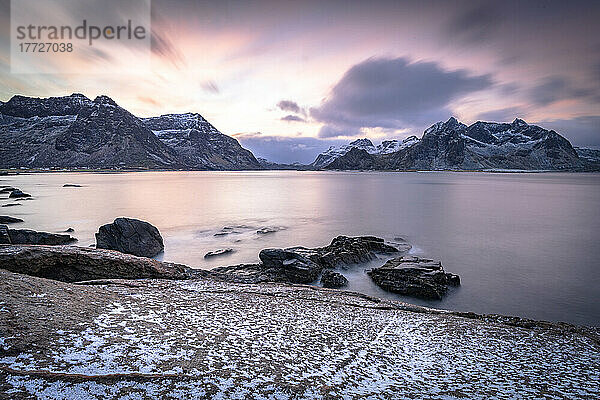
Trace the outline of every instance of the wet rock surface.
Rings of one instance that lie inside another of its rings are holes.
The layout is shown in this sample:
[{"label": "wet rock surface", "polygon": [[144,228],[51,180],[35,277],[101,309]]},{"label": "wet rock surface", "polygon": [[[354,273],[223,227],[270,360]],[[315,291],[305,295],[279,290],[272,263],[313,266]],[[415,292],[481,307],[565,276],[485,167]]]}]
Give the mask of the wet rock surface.
[{"label": "wet rock surface", "polygon": [[329,269],[323,271],[320,281],[323,287],[328,288],[341,288],[347,286],[348,282],[347,278],[340,273]]},{"label": "wet rock surface", "polygon": [[232,253],[235,251],[231,248],[226,248],[224,249],[220,249],[208,252],[204,255],[204,258],[208,258],[220,256]]},{"label": "wet rock surface", "polygon": [[398,294],[425,299],[429,299],[440,300],[447,292],[449,287],[461,285],[459,276],[454,274],[445,272],[440,262],[428,259],[411,256],[404,256],[395,258],[388,260],[382,267],[370,269],[367,273],[376,284],[383,289]]},{"label": "wet rock surface", "polygon": [[9,228],[4,225],[7,237],[8,237],[9,241],[3,244],[19,244],[42,245],[63,245],[75,242],[78,239],[66,234],[59,234],[37,231],[26,229],[13,229]]},{"label": "wet rock surface", "polygon": [[375,259],[378,254],[392,254],[407,250],[411,246],[400,249],[385,243],[384,239],[371,236],[350,237],[344,236],[337,236],[329,246],[317,248],[295,247],[283,249],[266,249],[261,251],[259,255],[261,263],[257,264],[243,264],[234,266],[218,267],[212,270],[224,278],[232,281],[252,283],[267,282],[311,283],[317,279],[324,269],[366,262]]},{"label": "wet rock surface", "polygon": [[23,222],[23,220],[22,219],[9,216],[1,216],[0,214],[0,224],[6,224]]},{"label": "wet rock surface", "polygon": [[70,246],[17,246],[5,245],[0,247],[0,268],[22,274],[46,278],[66,282],[71,282],[110,278],[138,279],[143,278],[186,279],[204,272],[202,271],[193,271],[188,267],[178,264],[162,262],[142,257],[138,257],[113,251]]},{"label": "wet rock surface", "polygon": [[15,189],[11,192],[10,193],[9,198],[29,198],[32,196],[29,194],[25,193],[22,191],[18,189]]},{"label": "wet rock surface", "polygon": [[156,227],[147,222],[131,218],[126,218],[122,217],[117,219],[112,223],[101,226],[96,234],[96,248],[103,249],[116,250],[125,253],[143,257],[153,257],[164,251],[163,239]]},{"label": "wet rock surface", "polygon": [[301,286],[274,284],[241,285],[205,279],[182,281],[152,280],[108,280],[95,285],[75,285],[0,271],[0,391],[12,399],[39,398],[69,399],[92,398],[228,398],[328,399],[455,398],[481,399],[500,398],[528,398],[585,399],[599,398],[600,363],[597,331],[564,324],[555,324],[504,317],[454,313],[372,298],[352,293]]}]

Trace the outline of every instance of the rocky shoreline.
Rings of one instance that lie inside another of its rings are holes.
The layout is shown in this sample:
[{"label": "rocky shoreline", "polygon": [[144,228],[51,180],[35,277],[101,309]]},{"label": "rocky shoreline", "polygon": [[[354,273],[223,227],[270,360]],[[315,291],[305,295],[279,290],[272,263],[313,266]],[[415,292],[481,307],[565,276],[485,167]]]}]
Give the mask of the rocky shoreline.
[{"label": "rocky shoreline", "polygon": [[268,398],[497,398],[596,398],[600,391],[595,383],[600,376],[600,329],[507,316],[439,310],[332,288],[342,288],[348,283],[341,271],[354,265],[380,259],[383,265],[367,271],[373,282],[385,290],[419,298],[440,298],[461,282],[457,275],[445,271],[440,262],[406,255],[412,246],[399,238],[392,243],[373,236],[337,236],[325,247],[307,248],[263,249],[259,254],[260,262],[201,270],[126,253],[153,254],[162,248],[162,238],[154,226],[141,221],[122,218],[100,228],[97,236],[101,249],[68,245],[0,244],[0,398],[20,399],[31,398],[245,398],[249,396]]},{"label": "rocky shoreline", "polygon": [[0,394],[0,398],[22,399],[29,398],[244,398],[252,395],[267,398],[424,398],[595,398],[598,394],[597,379],[600,373],[600,336],[598,330],[566,324],[541,322],[509,317],[436,310],[344,291],[280,283],[243,284],[227,282],[210,274],[179,279],[101,279],[74,284],[14,273],[0,268]]}]

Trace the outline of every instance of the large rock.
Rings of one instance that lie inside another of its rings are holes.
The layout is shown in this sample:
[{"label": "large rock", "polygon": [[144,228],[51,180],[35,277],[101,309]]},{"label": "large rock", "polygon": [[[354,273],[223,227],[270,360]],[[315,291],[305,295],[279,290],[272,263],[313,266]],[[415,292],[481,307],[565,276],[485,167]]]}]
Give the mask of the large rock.
[{"label": "large rock", "polygon": [[153,257],[165,250],[163,240],[157,228],[147,222],[130,218],[118,218],[112,223],[101,226],[96,234],[96,247],[100,249],[105,249],[116,250],[125,253],[143,257]]},{"label": "large rock", "polygon": [[281,249],[264,249],[259,253],[259,257],[267,274],[272,274],[273,278],[270,280],[277,281],[300,283],[310,283],[316,280],[320,272],[321,267],[306,257],[293,251]]},{"label": "large rock", "polygon": [[456,286],[460,285],[460,279],[458,275],[445,272],[440,262],[412,256],[407,257],[400,257],[389,260],[381,267],[372,269],[366,272],[376,284],[385,290],[403,295],[425,299],[433,299],[440,300],[447,292],[449,286]]},{"label": "large rock", "polygon": [[330,269],[327,269],[323,271],[320,281],[323,287],[328,288],[340,288],[346,286],[348,283],[348,279],[341,274]]},{"label": "large rock", "polygon": [[328,246],[317,248],[293,247],[285,249],[265,249],[260,252],[259,257],[262,263],[256,264],[245,264],[223,267],[218,267],[212,270],[224,279],[232,281],[248,283],[269,282],[283,282],[304,284],[314,282],[324,269],[366,262],[375,259],[378,254],[392,254],[410,249],[410,244],[399,244],[399,248],[386,244],[384,239],[371,236],[352,237],[338,236]]},{"label": "large rock", "polygon": [[310,259],[317,263],[323,268],[334,268],[339,266],[355,264],[367,262],[376,258],[378,254],[392,254],[401,251],[406,251],[410,249],[410,245],[406,244],[400,245],[402,249],[385,243],[384,239],[372,236],[361,236],[357,237],[339,236],[334,238],[330,245],[321,248],[311,249]]},{"label": "large rock", "polygon": [[23,192],[21,190],[17,189],[16,189],[12,191],[9,196],[11,198],[27,198],[31,197],[31,195]]},{"label": "large rock", "polygon": [[161,262],[155,260],[123,254],[115,251],[86,248],[71,246],[27,246],[5,245],[0,247],[0,268],[18,273],[46,278],[67,282],[71,282],[100,279],[129,279],[152,278],[175,279],[187,279],[197,274],[184,265]]},{"label": "large rock", "polygon": [[[65,245],[76,241],[78,239],[66,234],[57,234],[45,232],[40,232],[27,229],[12,229],[8,228],[4,225],[2,225],[4,231],[6,235],[2,242],[4,244],[22,244],[45,245]],[[6,239],[7,236],[8,242]]]},{"label": "large rock", "polygon": [[4,216],[0,215],[0,224],[5,224],[14,223],[23,222],[23,220],[18,218],[8,216]]}]

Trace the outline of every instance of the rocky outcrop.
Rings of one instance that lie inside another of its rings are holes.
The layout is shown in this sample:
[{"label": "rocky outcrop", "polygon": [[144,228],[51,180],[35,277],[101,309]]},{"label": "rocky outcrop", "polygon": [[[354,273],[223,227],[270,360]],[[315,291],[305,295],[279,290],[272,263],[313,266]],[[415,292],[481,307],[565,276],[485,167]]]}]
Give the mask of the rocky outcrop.
[{"label": "rocky outcrop", "polygon": [[70,282],[114,278],[132,279],[149,278],[178,279],[188,279],[196,273],[184,265],[161,262],[155,260],[123,254],[115,251],[86,248],[71,246],[23,246],[5,245],[0,247],[0,268],[22,274],[46,278],[66,282]]},{"label": "rocky outcrop", "polygon": [[323,271],[320,281],[323,287],[328,288],[339,288],[347,286],[348,282],[347,278],[341,274],[330,269],[327,269]]},{"label": "rocky outcrop", "polygon": [[96,248],[103,249],[116,250],[125,253],[143,257],[153,257],[164,251],[163,239],[157,228],[147,222],[131,218],[125,218],[121,217],[116,219],[113,223],[101,226],[96,234]]},{"label": "rocky outcrop", "polygon": [[10,193],[9,198],[28,198],[32,196],[18,189],[15,189]]},{"label": "rocky outcrop", "polygon": [[248,283],[267,282],[310,283],[316,281],[324,269],[366,262],[375,259],[378,254],[392,254],[408,250],[410,246],[406,244],[395,247],[385,243],[384,239],[371,236],[350,237],[344,236],[337,236],[329,246],[318,248],[293,247],[285,249],[266,249],[261,251],[259,255],[261,262],[257,264],[245,264],[216,268],[211,270],[225,280]]},{"label": "rocky outcrop", "polygon": [[92,100],[81,94],[75,93],[71,95],[62,97],[37,98],[15,95],[7,102],[0,105],[0,114],[22,118],[40,117],[61,116],[70,116],[77,115],[83,107],[92,103]]},{"label": "rocky outcrop", "polygon": [[227,248],[223,249],[220,249],[212,251],[207,252],[204,256],[204,258],[210,258],[224,255],[229,254],[234,252],[235,251],[231,248]]},{"label": "rocky outcrop", "polygon": [[6,244],[21,244],[44,245],[63,245],[75,242],[77,239],[65,234],[57,234],[45,232],[41,232],[27,229],[11,229],[2,224],[3,230],[6,234],[5,239],[2,241]]},{"label": "rocky outcrop", "polygon": [[381,267],[372,269],[366,272],[376,284],[383,289],[388,291],[406,296],[428,299],[440,300],[447,292],[449,286],[460,286],[460,279],[457,275],[445,272],[440,262],[412,256],[408,257],[405,256],[392,259],[388,261]]},{"label": "rocky outcrop", "polygon": [[23,222],[23,220],[21,219],[9,216],[4,216],[0,215],[0,224],[6,224]]}]

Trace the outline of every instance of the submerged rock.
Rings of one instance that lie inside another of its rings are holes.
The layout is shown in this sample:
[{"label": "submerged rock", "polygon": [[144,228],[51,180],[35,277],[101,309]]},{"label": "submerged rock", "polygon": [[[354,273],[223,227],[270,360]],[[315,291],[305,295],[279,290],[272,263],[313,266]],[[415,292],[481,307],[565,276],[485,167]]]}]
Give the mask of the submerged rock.
[{"label": "submerged rock", "polygon": [[440,262],[422,258],[411,256],[409,257],[400,257],[389,260],[382,266],[366,272],[378,286],[385,290],[403,295],[425,299],[431,299],[440,300],[447,292],[449,286],[460,286],[460,277],[454,274],[445,272]]},{"label": "submerged rock", "polygon": [[10,193],[15,190],[19,190],[17,188],[11,187],[4,187],[0,189],[0,194],[9,193]]},{"label": "submerged rock", "polygon": [[147,222],[135,219],[122,217],[117,219],[112,223],[101,226],[96,234],[97,248],[102,249],[116,250],[125,253],[143,257],[152,257],[164,251],[163,239],[157,228]]},{"label": "submerged rock", "polygon": [[183,265],[161,262],[146,258],[123,254],[115,251],[94,249],[71,246],[1,246],[0,251],[0,268],[23,274],[52,279],[67,282],[71,282],[111,278],[135,279],[146,278],[181,279],[187,279],[194,276],[195,272]]},{"label": "submerged rock", "polygon": [[293,247],[285,249],[266,249],[261,251],[259,255],[261,263],[257,264],[246,264],[216,268],[212,270],[228,280],[248,283],[265,282],[311,283],[317,279],[324,269],[370,261],[378,256],[376,254],[393,254],[399,252],[396,247],[386,244],[384,239],[371,236],[352,237],[338,236],[328,246],[317,248]]},{"label": "submerged rock", "polygon": [[27,198],[31,197],[31,195],[23,192],[17,188],[10,193],[9,198]]},{"label": "submerged rock", "polygon": [[43,245],[65,245],[76,241],[77,239],[65,234],[57,234],[45,232],[40,232],[27,229],[11,229],[3,225],[1,225],[6,228],[5,230],[9,241],[4,240],[3,244],[20,244]]},{"label": "submerged rock", "polygon": [[204,255],[204,258],[209,258],[223,255],[232,253],[234,250],[230,248],[226,248],[224,249],[220,249],[212,251],[209,252]]},{"label": "submerged rock", "polygon": [[18,218],[7,216],[0,216],[0,224],[5,224],[14,223],[23,222],[23,220]]},{"label": "submerged rock", "polygon": [[348,282],[347,278],[341,274],[330,269],[327,269],[323,271],[320,281],[323,287],[328,288],[340,288],[346,286]]},{"label": "submerged rock", "polygon": [[264,235],[274,233],[279,231],[280,229],[281,228],[271,227],[265,227],[258,229],[256,233],[260,235]]}]

